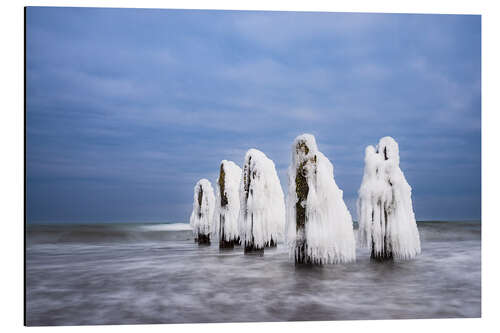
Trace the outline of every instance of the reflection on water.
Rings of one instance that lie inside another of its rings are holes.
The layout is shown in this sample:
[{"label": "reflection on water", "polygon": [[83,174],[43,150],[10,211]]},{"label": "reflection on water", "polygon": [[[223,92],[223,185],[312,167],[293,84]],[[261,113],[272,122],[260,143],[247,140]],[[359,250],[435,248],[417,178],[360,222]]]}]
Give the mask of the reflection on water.
[{"label": "reflection on water", "polygon": [[479,317],[481,313],[480,244],[480,223],[418,223],[422,241],[422,255],[412,262],[370,263],[368,249],[357,249],[357,263],[321,266],[296,266],[290,261],[283,245],[266,251],[264,256],[244,256],[242,248],[221,252],[216,245],[200,247],[192,241],[191,231],[134,225],[90,226],[29,226],[27,238],[27,325],[61,325],[264,321],[423,318]]}]

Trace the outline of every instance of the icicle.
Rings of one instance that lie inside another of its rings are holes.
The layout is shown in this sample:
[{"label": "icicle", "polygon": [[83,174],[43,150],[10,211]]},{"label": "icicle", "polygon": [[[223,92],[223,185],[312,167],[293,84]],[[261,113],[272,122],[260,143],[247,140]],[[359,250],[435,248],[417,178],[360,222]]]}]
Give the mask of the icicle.
[{"label": "icicle", "polygon": [[342,198],[343,194],[336,184],[333,175],[333,166],[327,158],[318,150],[314,136],[306,133],[296,138],[292,147],[292,160],[288,172],[289,180],[287,202],[287,227],[286,232],[288,244],[290,248],[290,256],[294,258],[296,263],[312,263],[316,264],[349,262],[355,260],[355,243],[351,216]]},{"label": "icicle", "polygon": [[215,198],[212,186],[207,179],[200,179],[194,187],[194,193],[193,210],[190,217],[190,224],[192,228],[195,239],[199,244],[210,244],[210,234],[212,231],[212,223],[215,204]]},{"label": "icicle", "polygon": [[358,198],[359,240],[361,246],[371,247],[371,258],[375,260],[412,259],[421,252],[419,235],[412,206],[411,193],[411,188],[407,182],[399,166],[399,150],[397,142],[392,137],[385,137],[380,140],[376,150],[373,146],[368,146],[365,151],[365,166],[363,178]]},{"label": "icicle", "polygon": [[245,247],[245,253],[254,252],[262,253],[265,247],[272,246],[276,246],[278,239],[282,237],[285,221],[285,209],[283,192],[276,172],[274,163],[263,153],[255,149],[249,149],[245,156],[245,161],[240,184],[240,214],[239,219],[240,235],[242,243]]},{"label": "icicle", "polygon": [[240,241],[238,226],[238,222],[240,206],[239,189],[242,171],[241,168],[231,161],[223,160],[220,166],[220,172],[218,182],[214,219],[214,232],[219,236],[219,248],[233,248],[235,244],[238,245]]}]

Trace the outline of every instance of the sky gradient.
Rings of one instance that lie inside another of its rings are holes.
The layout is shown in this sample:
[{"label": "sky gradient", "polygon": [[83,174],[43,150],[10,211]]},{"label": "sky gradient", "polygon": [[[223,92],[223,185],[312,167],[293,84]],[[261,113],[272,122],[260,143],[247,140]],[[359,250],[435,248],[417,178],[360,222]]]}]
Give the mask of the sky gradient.
[{"label": "sky gradient", "polygon": [[187,222],[192,208],[193,187],[199,178],[207,178],[215,184],[220,161],[225,158],[241,165],[248,148],[258,148],[274,161],[284,190],[293,139],[303,133],[315,134],[319,149],[333,162],[336,183],[344,192],[344,199],[353,217],[357,221],[355,203],[363,172],[364,148],[385,136],[393,136],[399,144],[402,170],[413,189],[413,203],[417,220],[448,220],[481,219],[481,17],[470,15],[435,15],[210,11],[28,7],[26,14],[27,222]]}]

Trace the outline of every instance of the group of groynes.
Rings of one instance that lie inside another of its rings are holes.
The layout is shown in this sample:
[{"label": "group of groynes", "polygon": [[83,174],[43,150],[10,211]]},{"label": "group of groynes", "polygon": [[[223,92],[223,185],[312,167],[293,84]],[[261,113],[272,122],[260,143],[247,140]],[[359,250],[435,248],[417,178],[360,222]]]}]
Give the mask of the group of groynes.
[{"label": "group of groynes", "polygon": [[[343,200],[343,193],[335,183],[332,163],[318,149],[314,135],[302,134],[295,139],[292,148],[291,164],[288,170],[288,191],[286,202],[274,164],[263,152],[252,148],[246,152],[243,169],[233,162],[224,160],[220,163],[220,170],[215,193],[208,179],[200,179],[194,188],[194,201],[190,222],[196,242],[200,244],[210,244],[211,237],[218,239],[220,249],[234,248],[235,244],[243,246],[245,254],[254,253],[263,254],[266,247],[276,247],[280,238],[284,240],[295,263],[320,264],[353,262],[356,257],[356,246],[352,218]],[[412,259],[421,252],[419,235],[411,201],[411,188],[399,166],[399,146],[392,137],[383,137],[376,147],[368,146],[365,152],[365,168],[357,202],[359,231],[358,230],[358,245],[371,248],[371,259],[379,261]]]}]

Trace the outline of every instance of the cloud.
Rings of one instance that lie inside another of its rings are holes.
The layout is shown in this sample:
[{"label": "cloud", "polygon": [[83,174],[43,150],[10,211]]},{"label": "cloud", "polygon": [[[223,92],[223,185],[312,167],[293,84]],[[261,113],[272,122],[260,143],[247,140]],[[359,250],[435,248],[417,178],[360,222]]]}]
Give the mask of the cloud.
[{"label": "cloud", "polygon": [[[474,208],[481,199],[476,182],[480,179],[481,105],[480,20],[475,16],[354,14],[340,13],[249,12],[42,8],[29,8],[27,20],[27,125],[29,206],[34,219],[49,218],[80,219],[97,201],[85,198],[89,193],[117,207],[126,204],[129,216],[148,216],[160,220],[183,220],[189,215],[192,187],[200,177],[216,179],[219,161],[228,158],[240,164],[247,149],[258,148],[275,161],[282,184],[286,188],[286,172],[290,159],[290,144],[297,135],[308,131],[316,135],[320,149],[334,162],[336,178],[352,214],[362,174],[364,147],[377,142],[381,136],[392,135],[400,143],[402,164],[419,203],[419,214],[429,216],[442,211],[421,198],[444,188],[452,188],[460,195],[467,193],[475,197]],[[125,213],[102,205],[91,218],[122,219]],[[56,200],[69,207],[61,214],[53,212]],[[464,178],[463,186],[455,187],[456,178],[463,174],[472,175]],[[448,203],[455,194],[448,192],[442,194]],[[65,200],[69,190],[79,199]],[[48,190],[54,195],[43,197]]]},{"label": "cloud", "polygon": [[380,15],[360,14],[324,13],[273,12],[253,12],[249,13],[242,13],[234,18],[235,29],[242,37],[266,47],[277,49],[285,52],[290,45],[312,39],[319,39],[331,37],[350,37],[368,32],[373,32],[374,29],[378,29],[391,18],[384,18]]}]

